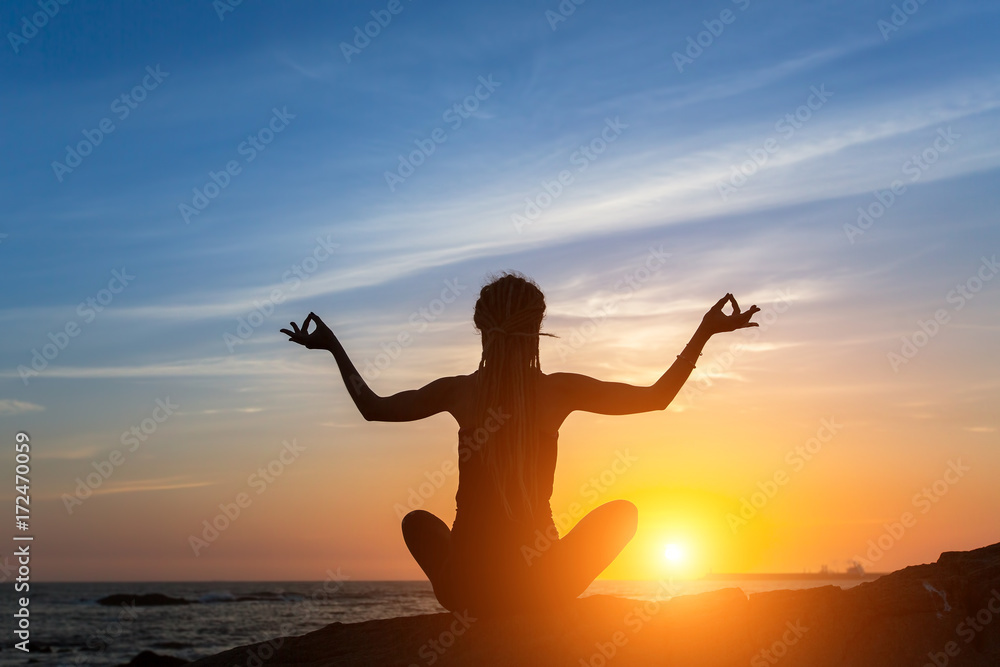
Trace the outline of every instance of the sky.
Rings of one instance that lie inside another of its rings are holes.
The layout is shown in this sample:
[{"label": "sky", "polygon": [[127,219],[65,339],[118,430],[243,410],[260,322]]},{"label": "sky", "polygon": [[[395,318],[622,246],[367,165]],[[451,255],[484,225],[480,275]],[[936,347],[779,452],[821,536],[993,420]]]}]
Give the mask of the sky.
[{"label": "sky", "polygon": [[[447,412],[413,423],[365,422],[349,399],[331,355],[292,344],[278,330],[314,311],[333,329],[376,393],[387,395],[476,369],[481,351],[471,317],[479,289],[498,271],[518,270],[535,280],[546,296],[541,368],[648,386],[671,365],[712,303],[730,291],[744,308],[758,304],[760,328],[714,336],[681,394],[666,410],[623,416],[573,412],[561,428],[552,509],[562,533],[600,503],[625,497],[639,508],[638,533],[602,577],[650,579],[718,572],[800,572],[861,562],[868,571],[889,571],[1000,541],[998,470],[1000,187],[1000,55],[997,5],[983,2],[509,2],[492,6],[454,2],[34,2],[15,0],[0,7],[3,102],[0,267],[7,289],[0,304],[0,428],[4,471],[14,470],[17,432],[30,436],[30,534],[34,536],[33,576],[43,580],[321,580],[330,570],[355,579],[422,579],[400,536],[401,514],[422,507],[451,524],[455,511],[457,426]],[[9,508],[16,492],[5,471],[0,497]],[[0,550],[9,580],[12,542]]]}]

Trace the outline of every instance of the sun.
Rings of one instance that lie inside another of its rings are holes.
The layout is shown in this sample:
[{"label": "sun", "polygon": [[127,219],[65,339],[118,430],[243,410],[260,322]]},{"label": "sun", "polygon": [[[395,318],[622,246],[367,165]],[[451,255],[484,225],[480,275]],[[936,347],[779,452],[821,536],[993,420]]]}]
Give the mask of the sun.
[{"label": "sun", "polygon": [[664,551],[664,556],[668,563],[675,565],[681,565],[685,560],[686,554],[684,548],[680,545],[676,543],[670,543],[665,546]]}]

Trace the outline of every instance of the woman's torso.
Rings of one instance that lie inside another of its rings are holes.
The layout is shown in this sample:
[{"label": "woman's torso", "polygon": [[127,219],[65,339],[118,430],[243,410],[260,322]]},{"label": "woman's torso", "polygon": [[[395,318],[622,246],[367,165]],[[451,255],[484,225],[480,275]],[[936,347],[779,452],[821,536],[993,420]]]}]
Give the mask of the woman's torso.
[{"label": "woman's torso", "polygon": [[[564,408],[555,401],[551,401],[548,376],[538,369],[536,377],[536,400],[535,411],[536,427],[540,433],[557,434],[567,414],[563,412]],[[462,391],[451,412],[458,422],[460,428],[460,432],[476,428],[475,406],[478,371],[469,375],[460,377],[463,384]]]},{"label": "woman's torso", "polygon": [[[515,539],[519,542],[531,541],[538,530],[551,537],[554,533],[550,504],[557,456],[558,429],[563,419],[552,413],[545,399],[545,375],[539,372],[536,388],[535,429],[537,436],[532,458],[536,482],[534,493],[535,510],[530,518],[521,516],[520,520],[511,520],[504,510],[492,475],[482,455],[491,435],[507,424],[511,416],[501,411],[493,410],[481,426],[475,420],[476,373],[464,378],[469,383],[454,414],[459,423],[459,486],[456,495],[456,518],[452,529],[453,541],[473,543],[492,550]],[[507,495],[516,498],[520,492],[520,487],[512,483],[507,488]]]}]

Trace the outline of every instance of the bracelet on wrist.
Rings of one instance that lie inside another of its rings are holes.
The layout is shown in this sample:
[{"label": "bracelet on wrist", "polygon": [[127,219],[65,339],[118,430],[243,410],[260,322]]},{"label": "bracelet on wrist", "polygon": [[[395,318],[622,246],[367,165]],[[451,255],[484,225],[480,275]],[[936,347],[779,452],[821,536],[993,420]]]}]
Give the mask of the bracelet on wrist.
[{"label": "bracelet on wrist", "polygon": [[[692,369],[696,367],[695,362],[688,358],[682,354],[678,354],[676,358],[682,360],[691,365]],[[702,356],[700,352],[698,356]]]}]

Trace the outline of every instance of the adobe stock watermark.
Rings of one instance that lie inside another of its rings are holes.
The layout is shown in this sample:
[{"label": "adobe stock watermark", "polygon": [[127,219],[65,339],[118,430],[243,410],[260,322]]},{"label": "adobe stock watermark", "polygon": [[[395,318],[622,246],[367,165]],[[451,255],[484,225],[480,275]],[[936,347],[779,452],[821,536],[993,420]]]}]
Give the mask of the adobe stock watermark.
[{"label": "adobe stock watermark", "polygon": [[[972,469],[959,459],[949,460],[941,477],[922,489],[911,498],[911,504],[922,514],[926,514]],[[868,570],[877,562],[903,538],[907,531],[915,527],[917,523],[917,516],[909,511],[901,513],[898,521],[883,524],[884,532],[876,538],[868,541],[867,559],[857,555],[853,559]]]},{"label": "adobe stock watermark", "polygon": [[[550,181],[542,179],[540,189],[534,197],[525,197],[525,205],[521,213],[511,214],[511,221],[518,234],[526,227],[536,222],[543,212],[551,206],[575,179],[574,171],[563,169]],[[620,121],[617,115],[614,119],[606,118],[604,126],[597,136],[587,143],[582,145],[570,155],[569,163],[576,167],[576,173],[582,173],[605,152],[611,143],[615,142],[629,125]]]},{"label": "adobe stock watermark", "polygon": [[[718,181],[716,187],[721,199],[724,203],[755,174],[768,163],[771,157],[781,151],[782,145],[778,137],[770,136],[762,144],[760,148],[746,149],[749,159],[738,165],[731,165],[729,178],[725,181]],[[813,116],[813,114],[823,107],[833,93],[827,90],[825,84],[820,84],[819,88],[811,86],[809,95],[804,103],[796,108],[793,113],[787,113],[776,121],[773,128],[786,141],[792,138],[797,130],[802,128]]]},{"label": "adobe stock watermark", "polygon": [[[683,53],[675,50],[672,54],[672,59],[679,73],[683,73],[685,67],[690,65],[715,43],[716,39],[722,35],[726,26],[734,23],[738,14],[727,8],[722,10],[717,18],[703,20],[702,25],[706,28],[693,36],[688,36],[686,41],[687,45]],[[745,11],[750,5],[750,0],[731,0],[741,11]]]},{"label": "adobe stock watermark", "polygon": [[372,40],[380,35],[383,29],[387,28],[395,16],[401,13],[405,7],[400,0],[389,0],[385,9],[371,10],[370,14],[373,19],[364,24],[363,28],[359,26],[354,26],[354,36],[351,42],[340,42],[339,47],[347,63],[351,63],[352,57],[358,55],[371,44]]},{"label": "adobe stock watermark", "polygon": [[[990,596],[983,607],[978,610],[974,616],[968,616],[956,625],[955,632],[967,645],[974,641],[977,635],[985,630],[1000,614],[1000,591],[993,587]],[[929,662],[925,663],[923,667],[947,667],[953,657],[957,657],[960,653],[962,648],[956,641],[952,640],[946,643],[942,651],[928,652]]]},{"label": "adobe stock watermark", "polygon": [[576,11],[577,7],[583,4],[587,0],[561,0],[557,5],[555,10],[546,10],[544,15],[552,31],[555,32],[559,24],[566,21]]},{"label": "adobe stock watermark", "polygon": [[6,583],[14,578],[14,575],[17,573],[18,567],[16,563],[11,561],[11,556],[4,556],[0,564],[0,584]]},{"label": "adobe stock watermark", "polygon": [[[92,153],[117,127],[111,117],[104,117],[97,123],[95,128],[82,130],[83,138],[74,145],[65,145],[66,152],[62,162],[52,161],[51,166],[57,182],[62,183],[66,175],[71,173],[82,164],[84,159]],[[125,121],[139,105],[147,99],[149,93],[157,89],[170,73],[161,71],[159,63],[154,67],[149,65],[145,69],[146,75],[130,90],[115,98],[110,104],[109,108],[119,121]]]},{"label": "adobe stock watermark", "polygon": [[559,541],[559,531],[567,532],[573,523],[583,518],[594,506],[603,494],[607,492],[640,458],[631,455],[626,448],[624,451],[616,450],[614,459],[606,468],[597,475],[590,478],[580,486],[578,493],[584,498],[585,503],[571,502],[566,512],[552,513],[553,525],[547,527],[545,531],[535,529],[533,544],[521,544],[520,552],[529,567],[534,561]]},{"label": "adobe stock watermark", "polygon": [[745,340],[737,340],[730,344],[729,349],[713,356],[711,361],[699,369],[684,385],[678,395],[690,406],[710,388],[714,385],[714,378],[724,377],[733,366],[736,360],[758,340],[762,333],[770,329],[793,304],[793,296],[789,289],[776,291],[777,302],[763,307],[757,320],[759,326],[744,329],[740,335]]},{"label": "adobe stock watermark", "polygon": [[571,329],[568,336],[557,339],[556,348],[561,360],[565,360],[589,341],[610,315],[616,311],[620,303],[630,299],[658,272],[662,269],[671,253],[664,252],[662,244],[657,248],[649,247],[649,252],[642,265],[621,277],[613,286],[614,294],[603,302],[598,310],[590,315],[584,323]]},{"label": "adobe stock watermark", "polygon": [[888,41],[891,34],[898,32],[921,7],[928,0],[904,0],[900,4],[892,3],[892,11],[887,19],[881,18],[876,22],[876,26],[882,36],[884,41]]},{"label": "adobe stock watermark", "polygon": [[[397,187],[403,183],[437,151],[437,146],[444,143],[449,139],[448,131],[442,127],[437,127],[429,133],[429,137],[414,139],[415,149],[406,155],[399,154],[397,167],[394,171],[384,170],[384,178],[391,193],[395,192]],[[445,110],[442,115],[442,120],[449,125],[451,132],[457,131],[468,118],[479,109],[481,103],[486,101],[502,83],[494,80],[490,73],[486,78],[480,75],[474,92]]]},{"label": "adobe stock watermark", "polygon": [[212,5],[221,23],[225,20],[226,14],[234,12],[236,8],[242,4],[243,0],[213,0]]},{"label": "adobe stock watermark", "polygon": [[[447,629],[443,630],[438,636],[427,641],[418,649],[418,654],[427,666],[433,665],[454,645],[458,638],[466,632],[477,619],[470,614],[468,610],[460,612],[451,612],[454,619]],[[414,663],[411,663],[410,667],[420,667]]]},{"label": "adobe stock watermark", "polygon": [[110,271],[112,276],[106,287],[101,289],[93,296],[86,299],[78,304],[76,311],[82,322],[72,319],[68,320],[64,326],[55,332],[49,332],[47,336],[50,342],[43,344],[40,349],[32,348],[30,366],[18,365],[17,371],[24,385],[28,386],[30,377],[36,377],[50,365],[69,344],[72,339],[80,335],[83,325],[89,324],[112,303],[116,295],[121,293],[136,277],[127,273],[124,266],[121,271],[115,270]]},{"label": "adobe stock watermark", "polygon": [[38,34],[41,29],[48,25],[49,21],[59,13],[62,6],[69,4],[70,0],[37,0],[37,5],[42,10],[29,15],[23,15],[20,20],[20,30],[16,33],[10,30],[7,35],[8,40],[15,54],[19,54],[21,47],[25,45]]},{"label": "adobe stock watermark", "polygon": [[[946,308],[938,308],[930,319],[917,319],[917,328],[911,333],[901,337],[901,344],[898,350],[887,352],[887,360],[894,373],[898,373],[901,366],[908,364],[951,320],[952,315]],[[952,310],[956,312],[960,310],[982,290],[1000,271],[995,254],[990,258],[982,257],[980,265],[975,273],[962,283],[958,284],[945,295],[945,302],[953,305]]]},{"label": "adobe stock watermark", "polygon": [[[229,660],[231,667],[263,667],[283,645],[287,637],[301,631],[310,623],[317,609],[323,609],[314,603],[332,598],[344,588],[343,583],[351,577],[341,574],[341,569],[338,565],[336,572],[326,569],[327,578],[320,587],[313,588],[305,600],[313,604],[297,606],[294,622],[286,621],[268,630],[265,637],[261,641],[245,646],[243,651],[234,649]],[[235,659],[241,653],[242,657]]]},{"label": "adobe stock watermark", "polygon": [[[445,484],[449,477],[458,472],[458,466],[449,459],[445,459],[437,470],[425,472],[426,481],[422,482],[415,488],[411,486],[408,490],[406,507],[399,503],[394,504],[393,508],[400,520],[411,511],[422,508],[426,502]],[[467,461],[482,448],[492,434],[496,433],[511,416],[499,409],[490,408],[482,425],[460,439],[459,461],[463,463]]]},{"label": "adobe stock watermark", "polygon": [[201,187],[192,188],[193,195],[190,202],[181,202],[178,206],[179,214],[186,224],[190,224],[192,217],[200,215],[221,192],[231,184],[233,178],[242,173],[244,166],[255,160],[279,134],[285,130],[296,115],[289,113],[286,106],[280,110],[276,107],[272,108],[272,115],[265,125],[256,132],[247,136],[235,149],[237,154],[243,158],[242,164],[238,159],[229,160],[218,172],[209,170],[208,179]]},{"label": "adobe stock watermark", "polygon": [[[416,333],[421,333],[427,329],[431,323],[438,319],[468,286],[461,283],[458,277],[444,280],[444,286],[439,295],[430,301],[426,307],[421,307],[411,313],[407,321]],[[372,359],[365,357],[360,374],[367,382],[377,378],[397,360],[401,357],[405,348],[410,347],[417,337],[404,329],[388,341],[380,341],[380,351]]]},{"label": "adobe stock watermark", "polygon": [[823,418],[813,437],[808,438],[804,443],[788,450],[784,458],[785,463],[791,468],[791,473],[783,468],[777,469],[770,478],[757,482],[758,490],[750,494],[749,498],[741,496],[738,514],[731,512],[727,513],[726,520],[733,534],[737,534],[740,529],[748,524],[777,494],[780,488],[788,484],[794,475],[799,472],[822,450],[823,446],[831,441],[843,427],[834,417]]},{"label": "adobe stock watermark", "polygon": [[[102,486],[126,460],[126,453],[118,449],[114,449],[105,458],[90,462],[94,470],[83,478],[76,477],[77,486],[72,494],[63,493],[61,499],[68,514],[72,515],[75,508],[80,506]],[[173,404],[168,396],[163,399],[156,399],[155,406],[148,417],[121,434],[119,441],[129,454],[133,453],[152,436],[169,417],[173,416],[179,405]]]},{"label": "adobe stock watermark", "polygon": [[594,642],[594,651],[587,658],[580,658],[578,664],[582,667],[608,667],[610,663],[631,640],[637,634],[643,630],[662,610],[662,602],[677,596],[680,592],[674,583],[672,578],[666,581],[659,579],[657,594],[652,600],[639,601],[629,610],[623,618],[622,623],[626,629],[630,631],[631,635],[627,634],[624,630],[615,630],[606,641],[599,640]]},{"label": "adobe stock watermark", "polygon": [[126,631],[140,616],[134,600],[127,602],[122,602],[116,620],[108,622],[100,629],[94,631],[87,639],[85,643],[88,653],[78,652],[72,657],[72,665],[86,665],[109,659],[104,654],[115,643],[122,640],[122,636]]},{"label": "adobe stock watermark", "polygon": [[751,667],[765,667],[776,664],[786,655],[791,647],[797,644],[810,628],[803,625],[801,619],[796,619],[795,623],[786,620],[786,629],[779,639],[775,640],[771,645],[762,649],[751,658]]},{"label": "adobe stock watermark", "polygon": [[[907,186],[903,180],[895,179],[887,189],[874,191],[873,200],[865,207],[857,207],[858,216],[855,224],[845,223],[843,228],[849,242],[853,245],[857,237],[862,235],[882,217],[907,190]],[[950,127],[937,129],[937,135],[932,144],[918,154],[913,155],[902,164],[900,171],[913,182],[919,180],[955,143],[962,135],[954,132]]]},{"label": "adobe stock watermark", "polygon": [[277,305],[284,302],[288,294],[298,289],[304,281],[308,280],[332,254],[339,244],[331,242],[329,233],[326,237],[316,237],[316,244],[310,253],[298,263],[291,266],[281,277],[282,284],[272,289],[263,300],[253,300],[254,308],[245,315],[237,317],[234,333],[227,331],[223,333],[222,338],[230,354],[235,353],[236,346],[248,341],[258,328],[269,320],[274,313]]},{"label": "adobe stock watermark", "polygon": [[[214,542],[253,504],[253,499],[248,492],[239,492],[232,501],[218,504],[220,512],[210,519],[203,520],[200,534],[190,534],[188,540],[193,553],[197,557]],[[277,456],[253,473],[247,479],[247,486],[259,496],[282,475],[286,468],[297,460],[306,447],[298,445],[294,438],[289,442],[284,440]]]},{"label": "adobe stock watermark", "polygon": [[[333,598],[344,589],[344,582],[351,579],[352,577],[341,572],[341,566],[338,566],[334,572],[332,569],[326,569],[326,578],[320,586],[312,589],[306,600],[313,602],[319,602],[328,600]],[[303,612],[296,614],[296,618],[299,623],[314,613],[316,608],[307,606]]]}]

